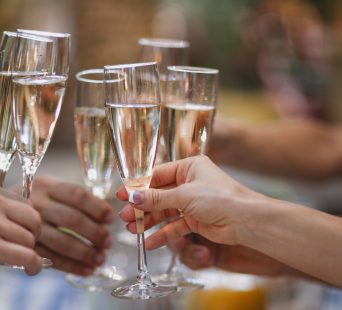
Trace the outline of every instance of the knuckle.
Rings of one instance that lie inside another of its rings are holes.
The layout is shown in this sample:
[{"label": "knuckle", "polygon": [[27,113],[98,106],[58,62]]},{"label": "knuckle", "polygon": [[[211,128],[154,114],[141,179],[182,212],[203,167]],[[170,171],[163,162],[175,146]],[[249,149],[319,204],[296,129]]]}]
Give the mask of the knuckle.
[{"label": "knuckle", "polygon": [[30,218],[31,221],[35,230],[39,231],[41,227],[42,221],[41,217],[39,212],[38,212],[32,208],[31,210],[32,210]]},{"label": "knuckle", "polygon": [[84,262],[92,264],[94,261],[96,254],[96,252],[90,248],[86,248],[81,252],[79,253],[83,254],[81,256],[82,261],[84,261]]},{"label": "knuckle", "polygon": [[157,188],[162,184],[160,174],[156,169],[153,174],[153,187]]},{"label": "knuckle", "polygon": [[31,224],[31,230],[34,235],[35,239],[36,238],[40,235],[41,232],[42,222],[40,214],[37,212],[33,212],[30,218]]},{"label": "knuckle", "polygon": [[82,225],[84,221],[82,214],[76,213],[70,214],[70,212],[64,212],[63,219],[63,225],[72,228],[76,228]]},{"label": "knuckle", "polygon": [[104,220],[112,210],[105,205],[99,203],[98,206],[97,210],[98,212],[93,216],[99,220]]},{"label": "knuckle", "polygon": [[69,253],[73,251],[74,247],[74,243],[64,239],[65,238],[59,238],[54,240],[54,244],[51,244],[49,245],[51,246],[53,245],[53,249],[54,247],[55,251],[65,255],[69,255]]},{"label": "knuckle", "polygon": [[25,235],[25,245],[28,247],[33,249],[34,247],[36,242],[36,238],[32,234],[28,233],[26,237]]},{"label": "knuckle", "polygon": [[89,193],[83,187],[79,186],[75,186],[73,191],[72,192],[72,198],[73,202],[77,205],[81,205],[84,204],[89,197]]},{"label": "knuckle", "polygon": [[102,244],[106,238],[107,238],[109,234],[107,230],[103,227],[99,227],[95,230],[95,234],[96,238],[95,236],[96,241],[98,244]]},{"label": "knuckle", "polygon": [[160,195],[158,190],[151,190],[151,197],[152,205],[155,206],[156,206],[160,204]]},{"label": "knuckle", "polygon": [[46,179],[47,178],[43,176],[40,176],[36,177],[33,183],[33,186],[37,186],[42,187],[40,186],[45,186],[47,182]]}]

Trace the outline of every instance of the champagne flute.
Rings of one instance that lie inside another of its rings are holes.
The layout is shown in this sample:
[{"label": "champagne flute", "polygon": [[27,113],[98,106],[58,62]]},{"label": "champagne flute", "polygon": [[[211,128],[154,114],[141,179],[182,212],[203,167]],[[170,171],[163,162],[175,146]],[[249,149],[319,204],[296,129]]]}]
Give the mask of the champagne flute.
[{"label": "champagne flute", "polygon": [[[139,61],[144,62],[157,62],[158,66],[160,83],[160,91],[162,102],[163,100],[166,81],[167,66],[174,65],[183,65],[187,64],[189,43],[187,41],[162,38],[139,38],[138,43],[141,47]],[[163,130],[163,105],[161,105],[161,121],[159,131],[159,138],[157,148],[156,163],[160,163],[168,161],[163,135],[161,134]],[[117,240],[121,243],[132,246],[136,245],[135,244],[134,236],[125,230],[123,230],[117,233]],[[150,229],[147,233],[152,233],[154,229]]]},{"label": "champagne flute", "polygon": [[[151,63],[141,63],[112,66],[105,66],[106,113],[110,124],[113,150],[122,181],[130,195],[136,190],[143,190],[149,187],[152,175],[152,170],[155,157],[160,119],[160,101],[159,80],[157,62]],[[136,209],[135,214],[137,222],[138,266],[137,280],[134,284],[112,290],[112,295],[119,298],[136,299],[146,299],[165,296],[175,292],[177,287],[167,287],[158,285],[152,281],[147,268],[144,238],[144,212]]]},{"label": "champagne flute", "polygon": [[[52,56],[53,42],[48,39],[31,35],[7,32],[5,32],[1,44],[4,48],[1,53],[1,89],[4,101],[3,101],[2,111],[6,113],[2,114],[1,125],[2,123],[1,132],[6,134],[1,134],[2,138],[5,137],[5,143],[13,146],[6,149],[8,154],[7,159],[7,166],[9,167],[15,146],[15,140],[13,136],[14,116],[12,103],[14,99],[14,80],[23,77],[21,69],[25,65],[27,72],[23,75],[37,76],[49,71],[52,60]],[[42,267],[46,268],[51,266],[52,262],[48,259],[42,258]],[[13,266],[5,264],[7,266],[18,269],[25,269],[21,266],[13,265]],[[29,59],[30,63],[28,64]]]},{"label": "champagne flute", "polygon": [[[137,41],[141,48],[140,51],[139,61],[144,62],[151,62],[156,61],[158,65],[160,84],[160,91],[162,103],[161,108],[161,121],[159,131],[159,138],[157,147],[156,164],[169,161],[168,155],[166,151],[164,138],[162,134],[163,130],[164,108],[163,106],[165,89],[167,72],[167,67],[173,65],[188,65],[188,60],[189,42],[181,40],[162,38],[141,38]],[[121,243],[132,246],[135,246],[135,240],[133,235],[126,230],[123,230],[117,233],[117,240]],[[145,233],[150,234],[154,232],[154,227]]]},{"label": "champagne flute", "polygon": [[29,198],[32,188],[33,177],[50,143],[61,108],[68,76],[69,66],[70,34],[19,29],[18,34],[24,34],[33,35],[46,38],[53,41],[52,50],[52,54],[49,68],[42,68],[41,63],[44,59],[45,54],[36,54],[35,57],[17,58],[14,63],[14,71],[19,73],[20,77],[13,79],[14,88],[13,109],[14,126],[17,144],[17,149],[19,157],[23,170],[23,197]]},{"label": "champagne flute", "polygon": [[2,187],[6,174],[12,163],[15,155],[16,147],[12,117],[12,85],[11,66],[16,48],[17,33],[15,32],[4,31],[0,43],[0,187]]},{"label": "champagne flute", "polygon": [[137,41],[141,47],[140,61],[144,62],[155,61],[157,62],[160,76],[160,88],[162,104],[161,109],[161,114],[160,135],[157,148],[156,163],[161,163],[169,161],[169,158],[165,146],[165,142],[163,133],[164,129],[164,125],[165,111],[164,106],[167,76],[167,70],[168,66],[181,65],[188,65],[188,54],[190,45],[188,41],[181,40],[162,38],[142,38]]},{"label": "champagne flute", "polygon": [[[23,34],[18,35],[17,32],[4,31],[0,43],[0,121],[1,119],[0,128],[0,187],[2,187],[7,172],[13,161],[16,150],[16,144],[13,125],[12,114],[12,70],[14,58],[16,51],[16,41],[18,36],[19,36],[23,45],[28,43],[34,38]],[[34,37],[36,44],[39,44],[39,38]]]},{"label": "champagne flute", "polygon": [[[83,178],[86,185],[92,192],[96,196],[102,199],[106,199],[111,188],[114,169],[114,161],[113,154],[111,149],[108,122],[105,114],[104,83],[104,69],[91,69],[82,71],[76,74],[77,86],[77,92],[74,116],[74,120],[77,148],[83,174]],[[97,268],[92,276],[84,277],[68,274],[66,277],[68,281],[76,287],[85,288],[91,291],[98,291],[115,287],[125,279],[125,275],[114,266],[106,265]]]},{"label": "champagne flute", "polygon": [[[66,34],[27,30],[18,30],[18,35],[37,36],[42,39],[44,38],[49,44],[49,49],[31,49],[23,52],[19,41],[17,45],[17,51],[21,51],[15,56],[12,69],[13,75],[13,102],[12,111],[18,156],[23,170],[23,197],[28,199],[31,193],[33,177],[49,145],[60,111],[65,91],[65,87],[68,74],[69,66],[70,35]],[[51,259],[43,258],[43,267],[48,267],[52,265]]]},{"label": "champagne flute", "polygon": [[[174,161],[188,157],[206,153],[211,132],[216,107],[218,87],[218,70],[214,69],[203,68],[184,66],[169,66],[168,73],[164,109],[165,113],[163,133],[167,151],[171,160]],[[192,289],[198,289],[203,287],[203,282],[184,274],[181,262],[177,253],[173,253],[171,264],[166,273],[154,279],[156,282],[165,285],[177,285],[179,290]]]}]

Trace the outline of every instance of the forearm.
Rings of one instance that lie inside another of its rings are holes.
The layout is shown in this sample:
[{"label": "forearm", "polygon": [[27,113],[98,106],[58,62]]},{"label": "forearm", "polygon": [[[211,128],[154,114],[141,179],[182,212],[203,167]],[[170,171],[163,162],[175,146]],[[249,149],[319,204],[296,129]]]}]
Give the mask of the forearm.
[{"label": "forearm", "polygon": [[258,210],[258,214],[251,215],[247,221],[249,226],[247,230],[243,230],[239,237],[242,244],[255,249],[278,260],[283,263],[291,267],[321,280],[338,286],[342,286],[342,266],[340,263],[342,260],[342,219],[327,214],[319,211],[277,200],[266,198],[259,201],[254,201],[254,209]]},{"label": "forearm", "polygon": [[212,151],[211,155],[214,161],[224,163],[248,170],[254,171],[259,173],[299,179],[322,179],[337,176],[342,174],[342,128],[329,126],[314,122],[296,121],[298,122],[285,122],[259,127],[244,127],[235,125],[230,127],[229,124],[220,124],[225,128],[218,134],[213,139]]}]

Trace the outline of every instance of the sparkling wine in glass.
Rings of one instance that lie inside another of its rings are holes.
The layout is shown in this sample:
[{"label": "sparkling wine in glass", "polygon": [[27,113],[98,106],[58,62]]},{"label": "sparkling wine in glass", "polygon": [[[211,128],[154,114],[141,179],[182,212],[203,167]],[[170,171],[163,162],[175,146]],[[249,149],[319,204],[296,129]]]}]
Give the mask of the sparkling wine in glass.
[{"label": "sparkling wine in glass", "polygon": [[[114,169],[114,159],[112,151],[108,121],[105,112],[104,85],[104,69],[91,69],[82,71],[76,74],[77,86],[77,93],[74,114],[74,123],[78,155],[80,160],[84,182],[94,195],[102,199],[106,199],[109,193],[111,188]],[[86,277],[77,276],[72,274],[67,274],[67,280],[76,287],[84,288],[93,291],[114,288],[126,278],[122,271],[111,265],[106,264],[96,269],[93,275]]]},{"label": "sparkling wine in glass", "polygon": [[[129,194],[136,190],[143,190],[149,188],[156,151],[160,118],[160,98],[158,68],[156,62],[111,66],[105,66],[106,113],[110,124],[113,150],[121,179]],[[138,262],[138,270],[136,283],[113,290],[112,295],[119,298],[136,299],[146,299],[165,296],[175,292],[177,287],[158,285],[152,281],[147,268],[144,238],[144,212],[139,210],[135,209],[137,224]]]},{"label": "sparkling wine in glass", "polygon": [[22,34],[38,36],[46,39],[52,41],[52,50],[50,58],[44,53],[36,53],[33,55],[18,56],[14,62],[13,70],[18,76],[13,78],[13,113],[15,133],[19,158],[23,169],[23,196],[28,199],[31,193],[33,177],[50,143],[60,111],[65,92],[66,82],[68,77],[69,67],[70,34],[19,29],[17,33]]},{"label": "sparkling wine in glass", "polygon": [[[183,66],[170,66],[168,69],[167,82],[164,105],[164,129],[163,134],[167,152],[171,161],[182,159],[191,156],[206,154],[211,133],[216,107],[218,87],[218,70],[214,69]],[[197,279],[185,274],[177,253],[173,253],[171,263],[166,273],[155,279],[158,283],[165,285],[177,285],[179,290],[194,289],[203,288],[203,283]]]}]

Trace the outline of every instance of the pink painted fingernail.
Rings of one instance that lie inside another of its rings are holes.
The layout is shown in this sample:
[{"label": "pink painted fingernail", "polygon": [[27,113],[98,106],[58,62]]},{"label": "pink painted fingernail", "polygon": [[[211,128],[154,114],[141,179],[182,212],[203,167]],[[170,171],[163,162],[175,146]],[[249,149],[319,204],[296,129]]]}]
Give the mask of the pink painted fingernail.
[{"label": "pink painted fingernail", "polygon": [[141,204],[143,201],[144,197],[144,193],[142,191],[134,190],[135,191],[130,191],[129,194],[129,202],[135,204]]}]

